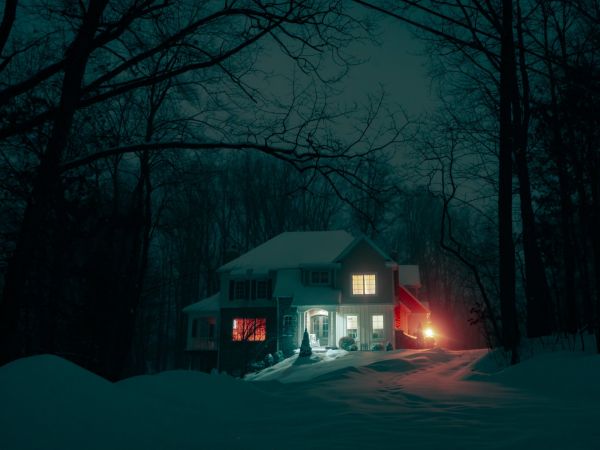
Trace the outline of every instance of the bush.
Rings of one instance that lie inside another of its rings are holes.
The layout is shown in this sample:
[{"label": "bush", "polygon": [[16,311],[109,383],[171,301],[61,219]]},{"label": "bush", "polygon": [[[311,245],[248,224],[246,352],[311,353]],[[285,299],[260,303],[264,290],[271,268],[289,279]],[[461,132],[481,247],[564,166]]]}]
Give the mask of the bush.
[{"label": "bush", "polygon": [[373,343],[371,350],[374,351],[383,351],[384,349],[384,345],[380,343],[375,343],[374,345]]},{"label": "bush", "polygon": [[347,336],[343,336],[345,337],[340,338],[338,345],[341,349],[348,351],[350,351],[350,349],[354,344],[355,346],[355,342],[354,338]]},{"label": "bush", "polygon": [[391,342],[387,342],[386,347],[386,351],[392,351],[393,349],[393,344],[392,346]]},{"label": "bush", "polygon": [[268,367],[272,366],[275,362],[273,355],[269,353],[265,356],[264,361],[265,366]]},{"label": "bush", "polygon": [[285,358],[284,353],[280,350],[273,354],[274,364],[276,364],[284,360]]},{"label": "bush", "polygon": [[265,367],[265,363],[262,361],[255,361],[251,363],[250,364],[250,371],[255,372],[257,372],[264,369]]},{"label": "bush", "polygon": [[356,351],[358,350],[358,346],[356,344],[352,344],[349,349],[349,351]]}]

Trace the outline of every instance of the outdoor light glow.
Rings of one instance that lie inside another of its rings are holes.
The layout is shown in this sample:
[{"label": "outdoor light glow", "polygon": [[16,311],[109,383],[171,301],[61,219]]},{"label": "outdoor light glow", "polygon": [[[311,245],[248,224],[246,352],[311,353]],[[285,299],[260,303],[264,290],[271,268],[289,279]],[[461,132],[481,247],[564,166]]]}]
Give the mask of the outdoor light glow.
[{"label": "outdoor light glow", "polygon": [[434,337],[434,333],[435,334],[432,328],[426,328],[424,331],[424,333],[425,337],[430,338]]}]

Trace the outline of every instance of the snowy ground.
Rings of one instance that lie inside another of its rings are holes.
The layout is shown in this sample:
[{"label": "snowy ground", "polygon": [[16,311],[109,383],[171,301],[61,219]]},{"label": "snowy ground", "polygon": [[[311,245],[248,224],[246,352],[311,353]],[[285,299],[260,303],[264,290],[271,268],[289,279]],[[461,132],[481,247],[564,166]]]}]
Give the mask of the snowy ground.
[{"label": "snowy ground", "polygon": [[0,449],[130,449],[346,449],[504,449],[600,449],[600,356],[585,353],[559,352],[541,354],[517,366],[499,370],[494,358],[484,350],[450,351],[435,349],[426,351],[356,352],[332,351],[316,354],[309,360],[289,359],[246,380],[237,380],[227,376],[178,371],[132,378],[112,384],[72,364],[53,356],[38,356],[17,361],[0,368]]}]

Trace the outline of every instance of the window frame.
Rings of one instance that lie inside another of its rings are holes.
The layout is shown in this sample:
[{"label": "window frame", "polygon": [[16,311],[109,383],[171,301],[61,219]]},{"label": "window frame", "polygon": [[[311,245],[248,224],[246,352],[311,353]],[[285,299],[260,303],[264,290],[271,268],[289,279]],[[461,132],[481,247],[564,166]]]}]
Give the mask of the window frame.
[{"label": "window frame", "polygon": [[[358,314],[347,314],[346,317],[346,336],[351,337],[356,340],[358,339],[359,333],[358,318]],[[348,326],[348,322],[351,317],[355,317],[355,322],[356,328],[349,328]],[[349,331],[350,330],[355,330],[355,332],[351,335]]]},{"label": "window frame", "polygon": [[[331,284],[331,275],[329,270],[309,270],[309,285],[324,286]],[[316,280],[314,279],[316,274]],[[325,275],[325,277],[322,276]]]},{"label": "window frame", "polygon": [[[245,300],[249,297],[249,293],[247,289],[247,281],[245,280],[233,280],[233,299],[236,300]],[[241,292],[241,295],[237,295],[240,294]]]},{"label": "window frame", "polygon": [[[372,338],[375,339],[383,339],[385,335],[384,336],[385,330],[385,316],[382,314],[374,314],[371,316],[372,328]],[[381,326],[376,328],[376,317],[378,322],[380,317],[380,324]]]},{"label": "window frame", "polygon": [[[265,300],[269,299],[269,290],[268,285],[269,283],[268,279],[259,279],[255,280],[255,299],[260,300]],[[261,290],[264,289],[264,292],[259,295],[259,290]]]},{"label": "window frame", "polygon": [[[373,296],[377,295],[377,274],[372,272],[365,272],[363,273],[353,273],[351,277],[351,288],[353,296]],[[373,282],[367,284],[367,279],[365,278],[373,276]],[[367,292],[367,287],[372,288],[372,292]],[[362,292],[357,292],[357,287],[360,287]],[[360,277],[360,283],[358,279],[358,278]]]},{"label": "window frame", "polygon": [[282,319],[282,335],[285,336],[290,336],[292,335],[293,323],[293,319],[292,315],[284,315]]},{"label": "window frame", "polygon": [[[266,317],[234,317],[232,320],[231,342],[263,342],[267,340],[267,334]],[[238,332],[235,331],[239,329],[238,323],[242,324],[242,330]],[[249,326],[253,328],[253,329],[244,328]]]},{"label": "window frame", "polygon": [[207,317],[201,316],[192,319],[192,323],[191,336],[192,339],[201,339],[216,340],[216,322],[215,318],[211,317]]}]

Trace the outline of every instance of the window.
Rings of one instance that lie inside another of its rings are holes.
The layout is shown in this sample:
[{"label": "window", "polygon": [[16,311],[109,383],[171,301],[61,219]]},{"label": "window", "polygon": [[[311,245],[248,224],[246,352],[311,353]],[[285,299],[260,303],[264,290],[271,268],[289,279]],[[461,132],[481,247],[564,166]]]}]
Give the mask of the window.
[{"label": "window", "polygon": [[283,335],[284,335],[288,336],[292,334],[292,321],[293,319],[291,315],[285,315],[283,318],[283,327],[282,325],[283,331]]},{"label": "window", "polygon": [[373,315],[372,318],[372,337],[376,339],[379,338],[383,338],[384,336],[384,316],[382,315]]},{"label": "window", "polygon": [[352,275],[352,291],[353,295],[374,295],[376,292],[376,274],[358,274],[356,275]]},{"label": "window", "polygon": [[311,328],[312,333],[316,335],[319,338],[327,339],[329,336],[329,316],[326,314],[319,314],[311,317]]},{"label": "window", "polygon": [[330,283],[329,278],[329,271],[311,271],[310,274],[310,283],[316,285],[326,285]]},{"label": "window", "polygon": [[266,318],[233,318],[232,337],[232,341],[266,341]]},{"label": "window", "polygon": [[216,319],[213,317],[205,317],[193,319],[192,323],[191,338],[203,338],[214,339],[215,335],[216,323]]},{"label": "window", "polygon": [[259,299],[266,299],[267,297],[267,281],[265,280],[258,280],[260,281],[256,281],[256,298]]},{"label": "window", "polygon": [[234,298],[237,299],[245,299],[248,297],[247,288],[247,282],[245,281],[237,281],[235,282],[234,283]]},{"label": "window", "polygon": [[208,338],[210,339],[214,339],[215,337],[215,333],[216,325],[214,321],[214,320],[209,322],[208,334]]},{"label": "window", "polygon": [[323,319],[321,333],[321,337],[326,338],[330,337],[329,336],[329,318],[326,316],[324,316]]},{"label": "window", "polygon": [[346,335],[353,338],[353,339],[357,339],[358,335],[358,316],[354,315],[349,315],[347,316],[346,317]]}]

